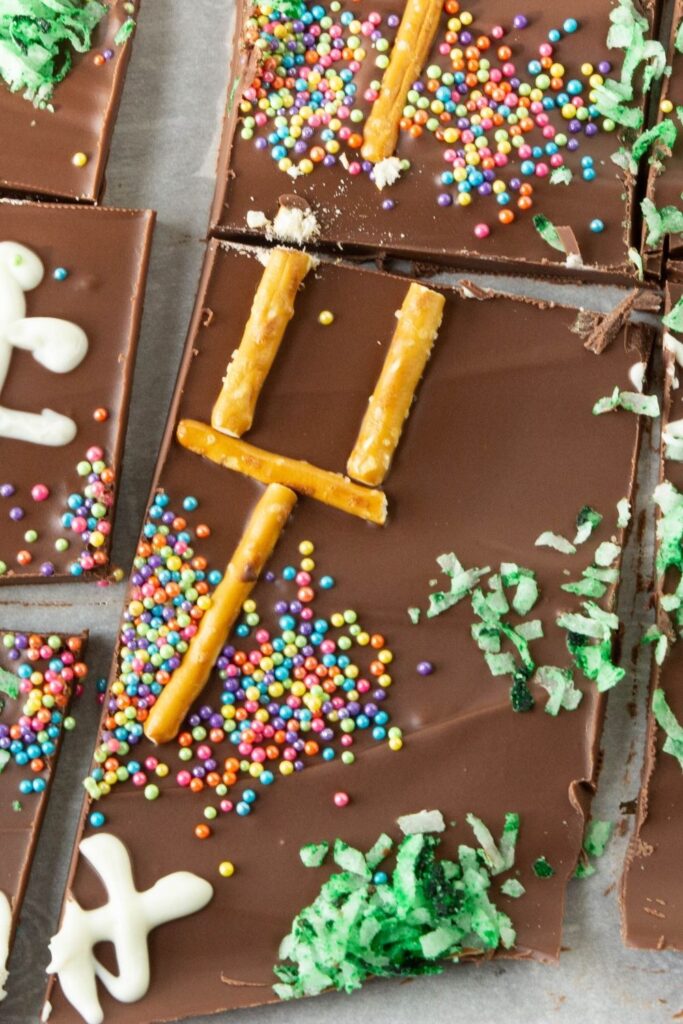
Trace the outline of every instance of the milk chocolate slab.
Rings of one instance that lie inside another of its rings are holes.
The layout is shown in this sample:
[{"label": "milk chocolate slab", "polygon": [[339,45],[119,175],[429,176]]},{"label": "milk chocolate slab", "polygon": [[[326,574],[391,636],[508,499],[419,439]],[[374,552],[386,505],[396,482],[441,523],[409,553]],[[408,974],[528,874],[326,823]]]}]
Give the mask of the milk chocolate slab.
[{"label": "milk chocolate slab", "polygon": [[[606,0],[564,6],[506,1],[447,5],[423,70],[406,105],[396,151],[397,160],[411,162],[396,182],[378,190],[358,148],[404,5],[388,0],[361,0],[329,12],[338,33],[317,65],[313,46],[322,29],[305,3],[292,8],[305,11],[310,23],[290,21],[284,37],[287,64],[272,55],[272,40],[282,25],[273,26],[267,5],[242,4],[211,226],[214,235],[247,240],[268,237],[281,202],[311,208],[320,230],[308,240],[343,253],[386,253],[460,266],[537,272],[563,276],[578,268],[585,279],[601,274],[624,281],[636,273],[627,251],[641,239],[632,226],[632,184],[610,159],[620,146],[619,132],[604,130],[604,118],[577,119],[575,99],[591,110],[591,75],[619,78],[623,51],[606,47],[612,4]],[[324,76],[329,66],[356,88],[338,120],[338,135],[315,119],[295,125],[289,151],[277,141],[295,111],[321,95],[297,71],[297,58],[310,73]],[[559,251],[546,242],[533,226],[535,214],[571,231]],[[519,112],[525,102],[534,104],[529,125],[505,104],[508,85]],[[526,95],[545,72],[562,74],[544,91]],[[347,36],[368,54],[354,63]],[[475,175],[462,185],[458,181],[471,157]],[[569,184],[551,183],[551,172],[566,176],[571,171]],[[472,153],[484,138],[488,144],[481,159]],[[282,156],[292,162],[291,174],[279,168]],[[422,110],[432,96],[443,108]],[[357,18],[353,33],[343,18]],[[490,106],[467,121],[490,97]]]},{"label": "milk chocolate slab", "polygon": [[[663,79],[656,121],[659,131],[664,131],[663,123],[668,122],[671,135],[654,144],[648,153],[646,198],[658,210],[678,210],[683,217],[683,143],[681,123],[676,111],[683,106],[683,36],[679,36],[683,19],[683,2],[677,0],[670,7],[667,17],[662,17],[662,28],[666,30],[667,61],[672,73]],[[648,244],[648,224],[643,222],[643,248],[653,261],[666,255],[673,259],[679,259],[683,253],[683,231],[661,231],[658,238],[651,237]]]},{"label": "milk chocolate slab", "polygon": [[[683,950],[683,881],[681,877],[681,816],[683,809],[683,773],[677,759],[663,749],[667,736],[657,723],[651,709],[648,721],[647,746],[634,835],[630,843],[621,889],[623,935],[627,944],[638,948]],[[653,662],[650,698],[659,689],[663,690],[667,702],[679,722],[683,720],[683,650],[675,621],[669,618],[661,606],[662,594],[674,590],[678,582],[672,570],[664,581],[658,580],[657,597],[659,627],[670,636],[667,655],[661,666]],[[670,348],[665,350],[668,367],[663,427],[680,419],[683,413],[680,387],[674,387],[674,378],[680,378],[680,366]],[[683,491],[683,464],[662,457],[661,478]],[[678,274],[667,284],[668,308],[683,297],[683,275]],[[681,333],[671,333],[680,343]]]},{"label": "milk chocolate slab", "polygon": [[[574,673],[583,697],[577,710],[545,714],[545,692],[534,683],[535,708],[525,714],[511,709],[509,677],[493,678],[470,632],[475,618],[466,599],[435,618],[426,617],[427,594],[446,581],[434,559],[453,550],[466,568],[512,562],[536,571],[541,597],[532,614],[544,623],[545,636],[533,645],[538,663],[567,667],[571,663],[556,615],[579,605],[560,585],[579,576],[598,543],[623,537],[614,508],[632,489],[639,419],[624,410],[594,417],[594,402],[628,383],[629,368],[647,356],[647,338],[624,331],[597,357],[574,331],[577,312],[496,296],[479,299],[446,289],[444,318],[384,487],[389,502],[386,526],[376,526],[301,494],[271,559],[251,594],[261,621],[240,619],[177,741],[157,747],[143,737],[116,755],[128,702],[144,727],[157,683],[182,660],[174,654],[137,689],[133,677],[155,653],[147,645],[145,600],[163,602],[164,558],[178,551],[175,571],[216,594],[216,571],[225,568],[264,487],[184,448],[175,438],[179,421],[208,422],[228,361],[241,340],[266,255],[211,241],[135,568],[95,765],[87,786],[100,797],[84,805],[81,836],[112,834],[125,844],[139,891],[174,870],[191,871],[214,885],[214,899],[198,913],[150,934],[151,983],[144,1000],[122,1005],[100,988],[104,1020],[139,1024],[272,1001],[273,967],[295,914],[314,899],[330,869],[306,870],[298,857],[301,845],[339,838],[366,850],[383,830],[397,837],[396,817],[425,808],[440,809],[448,823],[442,850],[452,856],[460,843],[473,841],[464,814],[473,810],[497,835],[508,810],[522,817],[516,868],[528,893],[517,901],[494,895],[517,929],[514,956],[550,961],[559,957],[565,884],[574,872],[596,774],[603,701],[594,684]],[[409,280],[323,261],[308,273],[244,441],[342,474],[390,343]],[[212,787],[230,757],[246,757],[217,727],[216,709],[237,703],[236,721],[245,713],[230,659],[254,648],[255,630],[267,629],[275,645],[293,600],[309,601],[305,578],[291,578],[310,554],[313,620],[352,609],[373,640],[348,655],[373,681],[366,696],[390,716],[381,736],[359,726],[351,739],[313,733],[336,752],[332,761],[293,745],[294,771],[285,776],[277,765],[287,733],[271,734],[273,784],[230,779],[227,808]],[[574,535],[575,516],[587,504],[605,516],[587,543],[572,557],[533,543],[547,529]],[[102,904],[102,882],[76,851],[68,893],[86,910]],[[52,1024],[80,1020],[56,981],[49,990]],[[177,594],[191,632],[199,596]],[[532,865],[544,856],[553,868],[552,877],[538,878]],[[134,782],[115,782],[116,772],[133,759]],[[388,747],[389,728],[403,732],[402,750]],[[90,824],[93,810],[106,818],[97,831]],[[233,877],[221,877],[219,864],[232,863]],[[173,606],[163,627],[176,631]],[[355,764],[342,763],[343,752],[356,753]],[[423,609],[416,626],[407,612]]]},{"label": "milk chocolate slab", "polygon": [[[54,109],[38,109],[19,92],[12,93],[0,78],[0,123],[2,127],[2,145],[0,149],[0,191],[94,202],[101,198],[108,155],[132,45],[132,39],[116,43],[115,38],[120,29],[137,10],[139,0],[107,0],[108,11],[94,31],[92,49],[86,53],[73,55],[73,66],[63,81],[56,86],[51,104]],[[87,162],[73,161],[76,154],[83,154]]]},{"label": "milk chocolate slab", "polygon": [[[10,944],[18,921],[62,740],[64,720],[67,716],[72,696],[84,677],[87,634],[69,635],[2,630],[0,634],[0,753],[0,880],[0,1003],[4,997],[5,967]],[[37,710],[43,717],[42,723],[36,721]],[[5,916],[9,908],[9,923]]]},{"label": "milk chocolate slab", "polygon": [[0,561],[0,584],[40,579],[87,578],[106,575],[116,494],[154,217],[150,211],[132,211],[10,201],[0,201]]}]

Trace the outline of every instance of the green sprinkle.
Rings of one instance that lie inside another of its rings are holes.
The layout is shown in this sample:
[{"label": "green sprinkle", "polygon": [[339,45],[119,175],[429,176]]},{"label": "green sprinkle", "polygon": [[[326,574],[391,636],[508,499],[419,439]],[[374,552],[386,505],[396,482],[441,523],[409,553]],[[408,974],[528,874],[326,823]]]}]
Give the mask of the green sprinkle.
[{"label": "green sprinkle", "polygon": [[329,842],[322,842],[320,843],[312,843],[305,845],[300,849],[299,854],[301,860],[305,867],[311,868],[321,866],[325,859],[329,850]]},{"label": "green sprinkle", "polygon": [[533,225],[543,240],[554,249],[564,253],[566,252],[565,247],[554,225],[542,214],[538,214],[533,217]]},{"label": "green sprinkle", "polygon": [[556,717],[561,709],[572,711],[576,709],[580,703],[583,696],[582,692],[575,687],[571,670],[552,666],[541,666],[536,671],[533,682],[541,686],[548,692],[549,696],[545,706],[545,712]]},{"label": "green sprinkle", "polygon": [[[331,876],[322,886],[316,899],[297,915],[279,950],[280,963],[273,968],[279,983],[274,986],[275,993],[284,1000],[317,994],[331,988],[350,992],[359,988],[368,978],[437,974],[444,969],[439,959],[457,959],[466,951],[511,948],[516,939],[511,919],[495,906],[488,894],[492,874],[474,849],[461,844],[456,862],[435,857],[440,840],[434,835],[414,834],[405,837],[398,846],[394,870],[386,883],[374,884],[365,859],[357,850],[351,856],[355,867],[363,859],[365,871],[344,870]],[[352,848],[338,840],[335,844],[335,858],[347,859]],[[386,837],[380,837],[379,844],[386,845]]]},{"label": "green sprinkle", "polygon": [[683,770],[683,728],[668,704],[663,688],[659,688],[654,691],[652,701],[652,710],[657,723],[667,736],[664,745],[663,750],[677,759]]},{"label": "green sprinkle", "polygon": [[516,899],[519,898],[525,894],[526,890],[522,883],[516,879],[510,878],[505,881],[501,886],[501,892],[510,898]]},{"label": "green sprinkle", "polygon": [[0,692],[3,693],[11,699],[16,699],[19,694],[19,688],[20,680],[15,674],[1,667],[0,668]]},{"label": "green sprinkle", "polygon": [[552,877],[556,872],[545,857],[546,856],[542,856],[537,858],[533,865],[533,870],[536,876],[540,878],[547,878]]},{"label": "green sprinkle", "polygon": [[132,37],[136,27],[136,20],[129,16],[122,24],[115,35],[114,39],[115,45],[122,45]]},{"label": "green sprinkle", "polygon": [[655,661],[657,665],[662,665],[667,655],[669,643],[669,638],[656,625],[652,625],[646,630],[641,639],[641,644],[654,644],[655,648]]},{"label": "green sprinkle", "polygon": [[576,547],[570,541],[558,534],[548,531],[544,531],[535,541],[535,546],[545,546],[553,548],[563,554],[576,554]]},{"label": "green sprinkle", "polygon": [[107,6],[95,0],[12,0],[9,11],[0,14],[0,76],[12,92],[23,91],[24,98],[41,108],[48,107],[56,85],[64,79],[71,69],[73,62],[72,52],[87,53],[92,47],[92,32],[107,12]]}]

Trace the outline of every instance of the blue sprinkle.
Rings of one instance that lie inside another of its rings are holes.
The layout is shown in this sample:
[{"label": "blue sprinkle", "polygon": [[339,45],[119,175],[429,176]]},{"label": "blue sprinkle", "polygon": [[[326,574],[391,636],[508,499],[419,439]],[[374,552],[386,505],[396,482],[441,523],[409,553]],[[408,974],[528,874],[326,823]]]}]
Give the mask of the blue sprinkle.
[{"label": "blue sprinkle", "polygon": [[101,811],[95,811],[90,814],[89,818],[89,822],[92,827],[96,828],[100,828],[104,825],[106,820],[105,816]]},{"label": "blue sprinkle", "polygon": [[70,275],[67,269],[63,267],[58,267],[53,271],[53,276],[56,281],[63,281]]},{"label": "blue sprinkle", "polygon": [[594,233],[601,233],[605,227],[604,223],[601,219],[597,218],[591,221],[590,226],[590,230]]}]

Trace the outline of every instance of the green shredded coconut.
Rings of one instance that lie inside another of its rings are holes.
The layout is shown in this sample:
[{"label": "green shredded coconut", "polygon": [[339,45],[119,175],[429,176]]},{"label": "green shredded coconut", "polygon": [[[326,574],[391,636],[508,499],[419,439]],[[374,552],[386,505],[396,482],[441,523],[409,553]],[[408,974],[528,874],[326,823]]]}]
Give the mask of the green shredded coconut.
[{"label": "green shredded coconut", "polygon": [[471,813],[466,814],[466,820],[471,827],[480,846],[485,861],[492,876],[509,870],[514,866],[516,845],[519,833],[520,823],[519,814],[510,812],[505,815],[504,827],[499,844],[496,844],[490,831],[483,821]]},{"label": "green shredded coconut", "polygon": [[531,711],[535,705],[535,701],[528,684],[528,670],[521,669],[515,672],[512,685],[510,689],[510,700],[513,711],[520,713]]},{"label": "green shredded coconut", "polygon": [[644,265],[642,256],[636,248],[630,246],[627,253],[627,257],[630,263],[632,263],[636,270],[638,278],[641,282],[644,278]]},{"label": "green shredded coconut", "polygon": [[621,552],[621,547],[616,543],[609,541],[605,541],[600,544],[596,550],[594,557],[595,565],[606,568],[612,565],[619,556]]},{"label": "green shredded coconut", "polygon": [[631,518],[631,506],[628,498],[623,498],[616,504],[618,516],[617,523],[617,528],[624,529],[629,525]]},{"label": "green shredded coconut", "polygon": [[439,556],[437,562],[442,570],[451,580],[450,591],[438,591],[429,595],[429,606],[427,612],[427,618],[435,617],[460,602],[464,597],[470,593],[480,578],[490,572],[490,567],[476,568],[465,570],[453,552]]},{"label": "green shredded coconut", "polygon": [[16,699],[19,694],[19,690],[20,680],[15,674],[1,667],[0,668],[0,692],[12,699]]},{"label": "green shredded coconut", "polygon": [[544,546],[553,548],[563,554],[576,554],[576,547],[570,541],[560,535],[550,531],[544,531],[535,541],[535,546]]},{"label": "green shredded coconut", "polygon": [[411,607],[407,609],[408,615],[412,624],[414,625],[418,624],[420,618],[421,612],[418,607]]},{"label": "green shredded coconut", "polygon": [[548,861],[545,856],[538,857],[533,865],[533,870],[537,877],[542,878],[547,878],[551,877],[555,874],[555,870]]},{"label": "green shredded coconut", "polygon": [[656,664],[661,666],[665,659],[668,651],[669,639],[656,625],[651,625],[645,632],[641,640],[642,644],[653,644],[655,652],[654,656]]},{"label": "green shredded coconut", "polygon": [[10,759],[10,755],[9,751],[0,748],[0,775],[6,766]]},{"label": "green shredded coconut", "polygon": [[136,22],[134,18],[128,17],[122,24],[115,35],[114,39],[115,45],[122,45],[132,37],[136,27]]},{"label": "green shredded coconut", "polygon": [[592,533],[599,525],[602,521],[603,517],[599,512],[589,506],[584,506],[577,515],[576,522],[577,532],[574,541],[575,545],[581,544],[588,540]]},{"label": "green shredded coconut", "polygon": [[677,130],[675,123],[671,119],[667,118],[640,134],[634,142],[631,151],[634,167],[652,146],[656,153],[663,147],[670,151],[676,142]]},{"label": "green shredded coconut", "polygon": [[683,212],[674,206],[669,206],[658,209],[649,197],[641,201],[641,208],[647,228],[646,244],[651,247],[657,247],[666,234],[679,234],[683,232]]},{"label": "green shredded coconut", "polygon": [[552,185],[562,184],[569,185],[573,178],[573,173],[569,167],[565,165],[552,169],[549,180]]},{"label": "green shredded coconut", "polygon": [[580,703],[583,696],[582,692],[575,687],[572,670],[551,666],[542,666],[537,669],[533,682],[541,686],[548,692],[549,696],[545,706],[545,712],[556,717],[561,709],[571,711],[576,709]]},{"label": "green shredded coconut", "polygon": [[674,40],[674,44],[675,48],[679,53],[683,53],[683,19],[677,28]]},{"label": "green shredded coconut", "polygon": [[657,395],[648,396],[635,392],[620,391],[616,386],[611,395],[600,398],[594,405],[592,411],[594,415],[599,415],[619,409],[655,418],[661,415]]},{"label": "green shredded coconut", "polygon": [[681,297],[666,316],[662,318],[662,324],[670,330],[678,332],[683,332],[683,297]]},{"label": "green shredded coconut", "polygon": [[556,250],[565,253],[566,249],[555,227],[550,220],[542,214],[538,214],[533,217],[533,225],[542,239],[549,245]]},{"label": "green shredded coconut", "polygon": [[522,883],[516,879],[510,878],[505,881],[501,886],[501,892],[510,898],[516,899],[519,898],[525,894],[526,890]]},{"label": "green shredded coconut", "polygon": [[663,689],[659,688],[654,691],[652,699],[652,711],[658,725],[665,733],[667,737],[664,744],[663,750],[677,759],[683,770],[683,728],[668,703]]},{"label": "green shredded coconut", "polygon": [[304,846],[300,849],[300,858],[305,867],[319,867],[324,861],[329,850],[329,842],[323,842],[321,843],[311,843]]},{"label": "green shredded coconut", "polygon": [[655,487],[653,498],[661,513],[657,522],[657,539],[656,568],[661,578],[670,568],[677,569],[679,576],[679,581],[675,592],[663,594],[661,604],[665,611],[672,613],[679,632],[683,629],[683,495],[667,480]]},{"label": "green shredded coconut", "polygon": [[15,812],[20,812],[23,810],[23,806],[20,801],[16,800],[12,802],[12,810]]},{"label": "green shredded coconut", "polygon": [[584,850],[591,856],[598,858],[603,857],[607,845],[612,835],[613,829],[613,822],[604,820],[593,820],[588,825],[584,839],[583,846]]},{"label": "green shredded coconut", "polygon": [[279,950],[280,963],[273,968],[279,983],[274,985],[274,992],[283,1000],[318,994],[332,988],[349,992],[358,989],[369,977],[391,977],[441,973],[443,959],[457,959],[464,953],[513,947],[516,935],[510,918],[496,907],[488,894],[492,876],[486,864],[474,849],[461,844],[456,862],[435,857],[441,839],[432,835],[416,834],[405,837],[397,848],[395,868],[386,883],[374,884],[367,857],[338,840],[334,852],[348,865],[325,881],[314,901],[297,915]]},{"label": "green shredded coconut", "polygon": [[71,69],[73,61],[73,52],[86,54],[92,47],[92,32],[107,12],[107,7],[96,0],[12,0],[0,6],[0,76],[12,92],[22,91],[25,98],[37,107],[44,108],[49,105],[55,86],[64,79]]}]

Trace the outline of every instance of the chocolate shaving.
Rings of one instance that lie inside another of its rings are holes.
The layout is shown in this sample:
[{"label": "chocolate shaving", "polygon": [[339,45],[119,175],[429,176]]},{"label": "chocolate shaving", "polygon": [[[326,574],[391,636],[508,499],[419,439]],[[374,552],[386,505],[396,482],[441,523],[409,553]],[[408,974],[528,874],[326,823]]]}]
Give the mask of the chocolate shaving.
[{"label": "chocolate shaving", "polygon": [[575,257],[582,262],[581,254],[577,239],[572,228],[568,226],[558,226],[556,229],[557,234],[564,248],[566,255]]},{"label": "chocolate shaving", "polygon": [[584,348],[596,354],[600,354],[611,344],[628,321],[633,311],[654,311],[659,308],[660,300],[657,293],[641,289],[632,289],[612,311],[607,314],[593,313],[582,309],[578,315],[572,330],[584,339]]},{"label": "chocolate shaving", "polygon": [[244,981],[227,977],[225,974],[221,973],[220,978],[222,983],[234,987],[241,987],[266,988],[270,986],[265,983]]},{"label": "chocolate shaving", "polygon": [[303,211],[306,211],[310,209],[310,203],[304,198],[293,193],[280,195],[278,201],[279,207],[284,207],[288,209],[299,209]]}]

